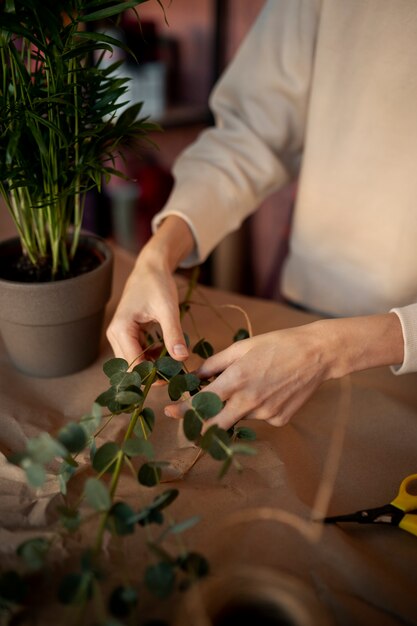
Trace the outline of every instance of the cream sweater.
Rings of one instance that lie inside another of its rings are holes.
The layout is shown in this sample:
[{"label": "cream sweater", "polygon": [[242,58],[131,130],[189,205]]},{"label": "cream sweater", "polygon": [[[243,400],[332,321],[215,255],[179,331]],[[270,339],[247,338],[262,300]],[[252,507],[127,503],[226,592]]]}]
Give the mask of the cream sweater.
[{"label": "cream sweater", "polygon": [[417,1],[411,0],[269,0],[235,58],[215,88],[210,101],[217,123],[181,155],[174,168],[175,188],[164,210],[155,217],[154,229],[168,213],[179,215],[187,221],[195,236],[196,250],[186,262],[188,266],[204,259],[227,233],[237,228],[267,195],[298,175],[299,184],[289,252],[283,275],[283,293],[291,300],[328,315],[350,316],[395,310],[401,321],[405,340],[405,359],[397,374],[417,370]]}]

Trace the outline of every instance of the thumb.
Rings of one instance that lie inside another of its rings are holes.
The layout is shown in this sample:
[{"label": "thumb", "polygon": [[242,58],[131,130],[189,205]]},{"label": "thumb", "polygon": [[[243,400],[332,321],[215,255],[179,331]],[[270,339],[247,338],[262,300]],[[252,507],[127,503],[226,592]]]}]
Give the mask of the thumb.
[{"label": "thumb", "polygon": [[160,314],[160,323],[165,345],[170,356],[175,359],[181,361],[188,357],[189,353],[180,323],[179,312],[175,313],[171,311],[164,315]]}]

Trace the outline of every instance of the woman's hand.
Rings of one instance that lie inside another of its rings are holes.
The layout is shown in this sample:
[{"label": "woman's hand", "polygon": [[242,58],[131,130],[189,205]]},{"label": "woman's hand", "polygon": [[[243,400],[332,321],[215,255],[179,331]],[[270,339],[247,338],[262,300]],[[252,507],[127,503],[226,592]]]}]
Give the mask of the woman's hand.
[{"label": "woman's hand", "polygon": [[[401,363],[403,358],[403,341],[400,323],[395,313],[381,315],[333,320],[322,320],[298,327],[272,332],[235,343],[226,349],[207,359],[196,373],[204,380],[217,376],[204,390],[216,393],[226,404],[223,410],[215,417],[207,421],[206,428],[214,423],[227,430],[242,418],[265,420],[276,427],[284,425],[324,381],[342,376],[354,371],[376,366]],[[166,414],[172,417],[181,417],[188,406],[183,402],[166,407]]]},{"label": "woman's hand", "polygon": [[119,305],[107,330],[107,337],[116,356],[124,358],[130,363],[140,358],[146,344],[144,340],[144,326],[152,321],[160,324],[165,344],[170,355],[177,360],[183,360],[189,355],[181,328],[178,305],[178,295],[173,273],[180,261],[190,253],[194,245],[193,235],[185,221],[175,216],[170,216],[162,224],[156,233],[142,250],[124,289]]}]

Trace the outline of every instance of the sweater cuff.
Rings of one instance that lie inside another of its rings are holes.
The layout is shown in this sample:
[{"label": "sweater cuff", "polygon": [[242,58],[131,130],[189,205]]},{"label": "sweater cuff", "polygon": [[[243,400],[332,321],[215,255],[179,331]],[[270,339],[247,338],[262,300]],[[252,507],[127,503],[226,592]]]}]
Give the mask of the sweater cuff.
[{"label": "sweater cuff", "polygon": [[391,369],[394,374],[400,375],[417,371],[417,303],[403,307],[391,309],[391,312],[395,313],[399,318],[401,324],[404,341],[404,359],[402,365],[398,366],[392,366]]}]

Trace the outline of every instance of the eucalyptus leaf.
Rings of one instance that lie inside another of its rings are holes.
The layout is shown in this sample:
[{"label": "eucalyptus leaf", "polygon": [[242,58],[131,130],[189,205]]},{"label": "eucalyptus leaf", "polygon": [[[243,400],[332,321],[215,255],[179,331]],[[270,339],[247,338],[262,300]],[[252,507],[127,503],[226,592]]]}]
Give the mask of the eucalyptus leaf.
[{"label": "eucalyptus leaf", "polygon": [[99,473],[106,469],[107,472],[112,472],[114,469],[114,463],[116,460],[120,450],[119,446],[114,442],[109,441],[105,443],[97,449],[92,461],[93,468]]},{"label": "eucalyptus leaf", "polygon": [[214,350],[211,344],[203,338],[202,338],[195,344],[192,350],[192,352],[197,354],[201,357],[205,359],[213,355],[214,351]]},{"label": "eucalyptus leaf", "polygon": [[145,456],[149,459],[153,459],[154,453],[153,446],[149,440],[136,438],[134,439],[129,439],[122,445],[122,449],[125,454],[130,457]]},{"label": "eucalyptus leaf", "polygon": [[108,511],[111,506],[111,499],[110,494],[106,486],[99,479],[93,478],[88,478],[84,488],[84,494],[87,502],[94,510],[103,512]]},{"label": "eucalyptus leaf", "polygon": [[37,537],[26,541],[19,545],[17,549],[17,553],[25,562],[30,569],[34,571],[41,569],[43,567],[50,545],[49,541],[42,537]]},{"label": "eucalyptus leaf", "polygon": [[88,440],[86,431],[82,426],[77,423],[73,422],[68,422],[59,432],[57,436],[58,441],[71,453],[76,453],[81,451],[86,445]]},{"label": "eucalyptus leaf", "polygon": [[138,403],[142,400],[143,396],[139,389],[137,391],[127,390],[123,390],[116,393],[115,400],[116,402],[122,405],[128,406],[133,405]]},{"label": "eucalyptus leaf", "polygon": [[196,552],[189,552],[184,555],[180,556],[178,560],[180,568],[184,571],[196,578],[200,579],[208,575],[210,570],[208,561],[205,557],[200,554]]},{"label": "eucalyptus leaf", "polygon": [[116,534],[122,536],[122,535],[133,534],[135,529],[135,522],[130,521],[134,518],[135,513],[129,505],[123,502],[116,502],[111,508],[109,512],[109,524]]},{"label": "eucalyptus leaf", "polygon": [[156,360],[155,364],[157,369],[158,374],[162,375],[162,377],[169,379],[176,375],[181,371],[183,367],[183,363],[174,359],[169,356],[164,356]]},{"label": "eucalyptus leaf", "polygon": [[153,594],[159,598],[166,598],[173,591],[175,582],[175,572],[173,566],[169,563],[165,561],[146,567],[144,580],[147,587]]},{"label": "eucalyptus leaf", "polygon": [[115,387],[112,387],[102,393],[97,397],[95,401],[98,405],[103,406],[109,407],[109,403],[110,404],[115,401],[117,390]]},{"label": "eucalyptus leaf", "polygon": [[151,434],[154,427],[155,421],[155,415],[153,410],[149,407],[145,407],[142,411],[134,430],[135,434],[139,438],[147,438]]},{"label": "eucalyptus leaf", "polygon": [[196,441],[200,436],[203,424],[201,418],[196,414],[194,410],[190,409],[185,412],[183,422],[183,430],[186,437],[189,441]]},{"label": "eucalyptus leaf", "polygon": [[161,510],[165,508],[171,504],[178,497],[179,493],[178,489],[170,489],[166,490],[154,498],[153,502],[151,503],[150,507],[154,509]]},{"label": "eucalyptus leaf", "polygon": [[256,440],[256,432],[251,429],[247,427],[239,427],[235,429],[235,433],[238,439],[252,441]]},{"label": "eucalyptus leaf", "polygon": [[22,466],[25,472],[27,481],[32,487],[37,488],[41,487],[44,483],[46,479],[46,472],[44,468],[41,464],[33,462],[30,459],[23,461]]},{"label": "eucalyptus leaf", "polygon": [[60,520],[62,524],[65,528],[71,532],[73,532],[79,529],[81,522],[81,518],[80,513],[78,510],[63,506],[58,508],[58,511],[60,515]]},{"label": "eucalyptus leaf", "polygon": [[50,463],[52,461],[57,457],[66,457],[67,452],[61,443],[53,438],[49,433],[43,432],[37,437],[28,440],[27,445],[27,453],[35,463],[44,464]]},{"label": "eucalyptus leaf", "polygon": [[138,479],[139,483],[145,486],[150,487],[154,486],[160,482],[161,474],[161,469],[169,464],[168,462],[160,461],[151,461],[142,465],[138,473]]},{"label": "eucalyptus leaf", "polygon": [[168,532],[172,534],[180,534],[196,525],[200,520],[200,516],[194,516],[190,518],[178,523],[172,524],[174,525],[169,526]]},{"label": "eucalyptus leaf", "polygon": [[241,329],[238,329],[233,337],[233,341],[235,342],[243,340],[249,338],[250,335],[249,334],[248,330],[244,328],[239,328]]},{"label": "eucalyptus leaf", "polygon": [[227,432],[216,425],[213,425],[206,431],[201,440],[201,447],[211,455],[215,460],[224,460],[231,456],[230,447],[230,437]]},{"label": "eucalyptus leaf", "polygon": [[107,377],[110,378],[116,374],[122,372],[122,373],[127,372],[128,368],[128,364],[126,360],[121,358],[113,358],[103,363],[103,370]]},{"label": "eucalyptus leaf", "polygon": [[169,382],[168,387],[168,393],[172,401],[176,401],[180,399],[183,394],[187,391],[191,392],[198,389],[200,385],[200,379],[196,375],[189,373],[185,374],[179,374],[172,377]]},{"label": "eucalyptus leaf", "polygon": [[202,419],[207,419],[213,417],[219,413],[223,408],[223,403],[217,394],[207,391],[202,391],[192,397],[192,407],[198,414]]},{"label": "eucalyptus leaf", "polygon": [[137,372],[139,375],[142,381],[145,382],[147,378],[151,373],[153,370],[155,366],[154,365],[151,361],[143,361],[137,365],[133,368],[133,372]]},{"label": "eucalyptus leaf", "polygon": [[127,388],[130,386],[140,387],[142,382],[139,373],[135,371],[130,372],[118,372],[110,378],[110,385],[117,387],[118,390],[122,390]]}]

